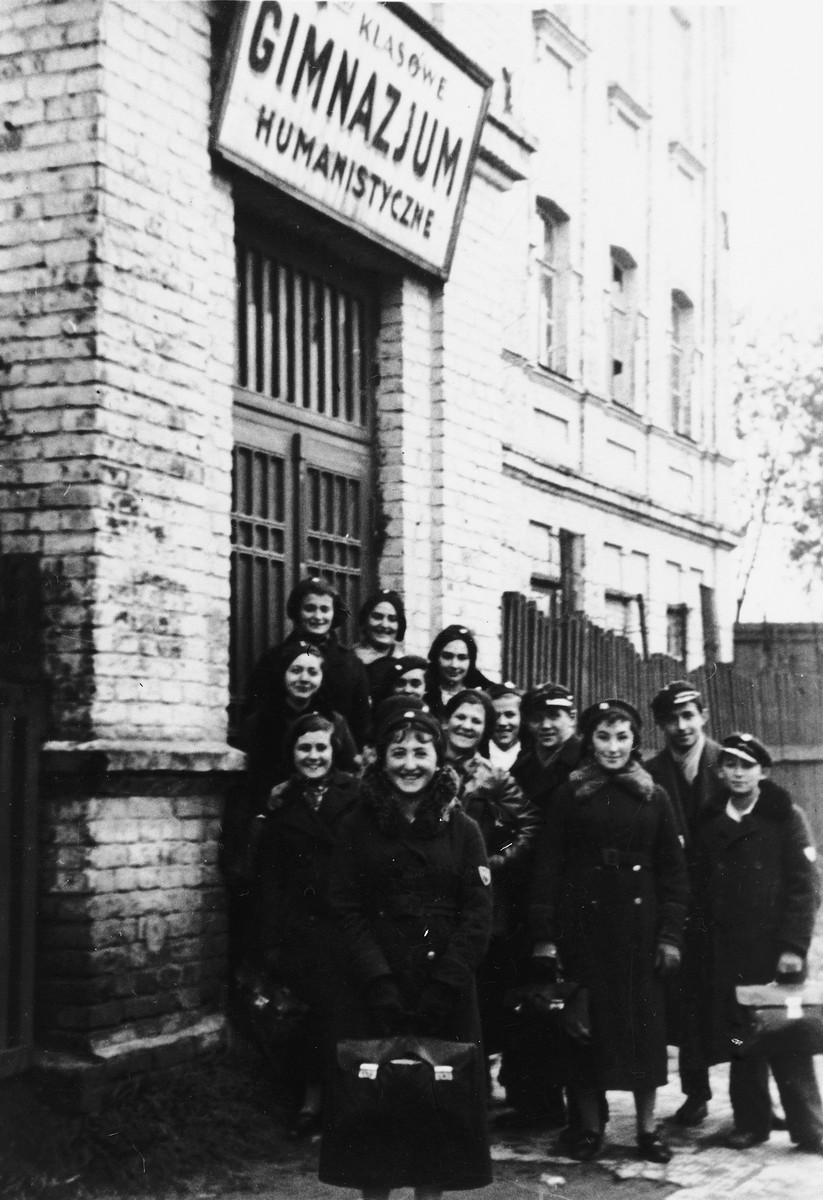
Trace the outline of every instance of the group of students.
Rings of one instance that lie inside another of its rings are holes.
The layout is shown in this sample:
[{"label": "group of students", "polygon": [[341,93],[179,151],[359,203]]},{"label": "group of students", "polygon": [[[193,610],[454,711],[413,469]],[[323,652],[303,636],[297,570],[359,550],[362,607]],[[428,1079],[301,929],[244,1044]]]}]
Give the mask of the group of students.
[{"label": "group of students", "polygon": [[[741,1150],[767,1139],[775,1121],[768,1082],[772,1070],[791,1137],[801,1150],[823,1154],[823,1112],[810,1056],[732,1057],[739,1024],[735,985],[802,978],[820,896],[815,852],[806,818],[787,793],[766,778],[770,754],[752,734],[733,733],[718,744],[707,738],[703,700],[688,681],[672,681],[657,694],[651,707],[666,747],[644,763],[640,755],[642,719],[630,701],[607,697],[578,714],[569,689],[551,682],[522,694],[512,683],[494,683],[478,669],[476,640],[465,626],[451,624],[436,636],[425,658],[401,653],[407,622],[401,596],[385,589],[368,598],[360,612],[361,642],[348,649],[335,632],[346,616],[340,597],[328,583],[311,577],[294,588],[287,605],[294,632],[260,658],[251,680],[244,740],[248,760],[247,953],[309,1006],[311,1035],[291,1124],[294,1137],[321,1130],[328,1073],[338,1039],[411,1033],[479,1045],[485,1055],[499,1053],[510,1123],[559,1128],[563,1153],[583,1161],[602,1148],[610,1089],[634,1093],[639,1157],[666,1163],[672,1154],[655,1114],[656,1089],[667,1081],[667,1044],[678,1044],[684,1101],[673,1120],[694,1127],[708,1115],[710,1064],[731,1059],[730,1094],[735,1123],[727,1143]],[[381,1200],[395,1187],[414,1186],[418,1200],[491,1182],[488,1142],[468,1155],[435,1154],[401,1177],[396,1163],[322,1137],[319,1178]],[[524,1040],[510,996],[561,975],[587,992],[590,1037],[561,1062]]]}]

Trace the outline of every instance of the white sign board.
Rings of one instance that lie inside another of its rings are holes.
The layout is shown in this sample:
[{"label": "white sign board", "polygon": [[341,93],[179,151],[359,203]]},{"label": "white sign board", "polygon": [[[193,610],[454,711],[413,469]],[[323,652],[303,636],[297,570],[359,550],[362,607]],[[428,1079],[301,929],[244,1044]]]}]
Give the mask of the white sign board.
[{"label": "white sign board", "polygon": [[230,160],[432,272],[447,277],[491,88],[491,79],[404,5],[288,2],[284,0],[252,0],[239,10],[215,119],[212,148]]}]

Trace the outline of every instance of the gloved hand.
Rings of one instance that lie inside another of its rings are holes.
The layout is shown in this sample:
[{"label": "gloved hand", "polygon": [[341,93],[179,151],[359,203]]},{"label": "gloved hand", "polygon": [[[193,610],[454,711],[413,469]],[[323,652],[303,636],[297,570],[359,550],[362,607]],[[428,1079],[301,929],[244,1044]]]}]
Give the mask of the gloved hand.
[{"label": "gloved hand", "polygon": [[433,979],[424,987],[415,1009],[413,1022],[415,1030],[425,1035],[434,1036],[441,1030],[447,1017],[455,1002],[457,993],[454,988]]},{"label": "gloved hand", "polygon": [[803,973],[805,966],[805,962],[802,956],[792,951],[783,951],[780,956],[777,964],[776,973],[778,977],[783,976],[795,976]]},{"label": "gloved hand", "polygon": [[399,991],[395,982],[390,976],[381,976],[371,982],[366,991],[365,1001],[380,1036],[390,1036],[398,1031],[403,1017],[403,1008]]},{"label": "gloved hand", "polygon": [[675,973],[679,970],[681,962],[681,952],[677,946],[664,942],[659,942],[656,949],[654,964],[656,970],[661,976],[665,977]]}]

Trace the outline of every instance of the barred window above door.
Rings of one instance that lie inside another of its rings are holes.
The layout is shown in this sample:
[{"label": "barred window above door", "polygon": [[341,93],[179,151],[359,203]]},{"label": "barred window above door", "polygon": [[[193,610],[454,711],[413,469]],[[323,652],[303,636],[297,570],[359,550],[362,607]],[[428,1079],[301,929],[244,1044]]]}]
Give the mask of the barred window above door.
[{"label": "barred window above door", "polygon": [[315,414],[355,428],[367,429],[371,421],[370,341],[370,307],[367,297],[303,265],[298,265],[245,240],[237,241],[237,330],[236,385],[254,394],[285,403],[300,412]]}]

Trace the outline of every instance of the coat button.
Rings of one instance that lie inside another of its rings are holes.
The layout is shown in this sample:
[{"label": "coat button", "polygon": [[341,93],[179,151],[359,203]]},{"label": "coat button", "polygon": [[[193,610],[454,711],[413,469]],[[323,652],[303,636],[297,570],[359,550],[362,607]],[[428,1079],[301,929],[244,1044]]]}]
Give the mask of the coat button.
[{"label": "coat button", "polygon": [[430,951],[428,952],[427,953],[427,959],[431,959],[435,958],[435,953],[434,951]]},{"label": "coat button", "polygon": [[642,904],[642,898],[640,897],[635,897],[634,900],[635,905],[638,905]]}]

